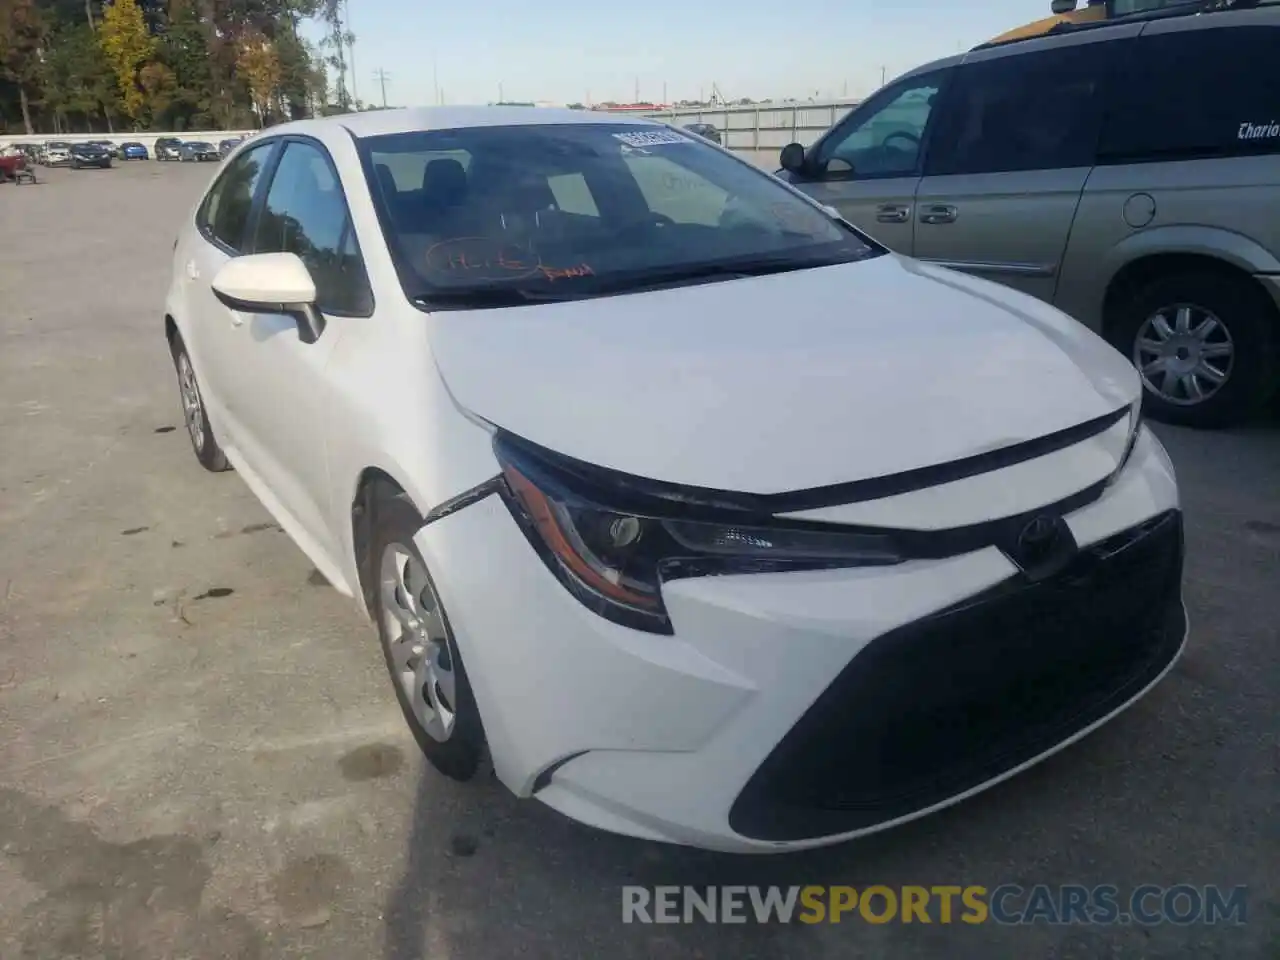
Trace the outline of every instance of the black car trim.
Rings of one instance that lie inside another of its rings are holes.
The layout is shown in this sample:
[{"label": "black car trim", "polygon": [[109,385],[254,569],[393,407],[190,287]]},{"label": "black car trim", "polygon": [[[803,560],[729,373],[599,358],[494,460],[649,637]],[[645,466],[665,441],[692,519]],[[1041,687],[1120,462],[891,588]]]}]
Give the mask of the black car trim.
[{"label": "black car trim", "polygon": [[719,511],[739,511],[762,517],[801,512],[876,500],[932,487],[1003,469],[1065,449],[1108,430],[1131,412],[1128,404],[1112,412],[1050,434],[943,463],[855,481],[772,494],[739,493],[655,480],[596,466],[550,450],[518,436],[503,432],[503,441],[524,449],[552,468],[594,486],[680,506],[681,516],[704,507]]}]

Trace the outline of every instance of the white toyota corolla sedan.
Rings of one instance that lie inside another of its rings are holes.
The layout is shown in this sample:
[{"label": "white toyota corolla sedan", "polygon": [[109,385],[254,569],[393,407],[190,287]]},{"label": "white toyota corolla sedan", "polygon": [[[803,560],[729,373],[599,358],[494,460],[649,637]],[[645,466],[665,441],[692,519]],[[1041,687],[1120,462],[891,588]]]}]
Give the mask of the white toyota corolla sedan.
[{"label": "white toyota corolla sedan", "polygon": [[1182,521],[1173,469],[1159,442],[1139,421],[1140,378],[1119,353],[1059,311],[1009,289],[895,255],[785,184],[704,139],[654,122],[592,112],[525,108],[435,108],[342,116],[273,127],[234,151],[188,218],[176,244],[165,321],[193,447],[206,469],[233,467],[317,567],[375,621],[395,693],[422,751],[443,774],[466,780],[487,754],[505,786],[592,826],[652,839],[748,853],[824,845],[911,820],[1001,781],[1078,739],[1140,698],[1172,667],[1185,642]]}]

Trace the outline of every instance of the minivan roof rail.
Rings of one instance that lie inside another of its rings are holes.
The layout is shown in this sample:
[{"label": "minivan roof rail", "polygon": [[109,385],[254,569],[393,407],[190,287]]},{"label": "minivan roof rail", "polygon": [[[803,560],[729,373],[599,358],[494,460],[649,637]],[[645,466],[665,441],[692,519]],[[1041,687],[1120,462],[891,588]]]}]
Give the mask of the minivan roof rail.
[{"label": "minivan roof rail", "polygon": [[1271,5],[1274,0],[1188,0],[1167,7],[1101,20],[1074,23],[1066,21],[1059,22],[1041,34],[983,43],[971,48],[971,52],[1019,44],[1031,40],[1059,36],[1125,24],[1130,24],[1211,13],[1231,12]]}]

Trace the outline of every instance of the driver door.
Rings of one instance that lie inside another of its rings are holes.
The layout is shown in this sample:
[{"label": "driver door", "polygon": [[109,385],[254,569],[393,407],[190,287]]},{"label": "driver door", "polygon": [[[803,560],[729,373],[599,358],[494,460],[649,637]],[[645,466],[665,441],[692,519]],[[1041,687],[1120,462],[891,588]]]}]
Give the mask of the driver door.
[{"label": "driver door", "polygon": [[784,174],[795,186],[819,202],[836,208],[844,218],[895,252],[911,255],[914,249],[914,206],[930,124],[950,69],[945,69],[903,79],[883,89],[855,110],[808,151],[805,174]]}]

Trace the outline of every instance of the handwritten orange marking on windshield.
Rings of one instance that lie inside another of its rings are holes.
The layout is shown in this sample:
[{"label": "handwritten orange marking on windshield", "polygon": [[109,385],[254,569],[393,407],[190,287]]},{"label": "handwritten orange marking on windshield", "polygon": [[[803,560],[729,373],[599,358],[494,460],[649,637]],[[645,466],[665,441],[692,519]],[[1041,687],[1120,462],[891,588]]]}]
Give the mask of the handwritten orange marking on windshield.
[{"label": "handwritten orange marking on windshield", "polygon": [[539,265],[538,269],[547,280],[553,282],[558,279],[564,279],[580,277],[595,276],[594,272],[588,264],[584,263],[576,266],[561,268],[556,268]]},{"label": "handwritten orange marking on windshield", "polygon": [[510,279],[517,275],[531,276],[538,271],[540,265],[536,259],[530,259],[519,248],[485,237],[460,237],[436,242],[425,252],[424,259],[426,268],[432,272],[465,272],[486,279]]}]

